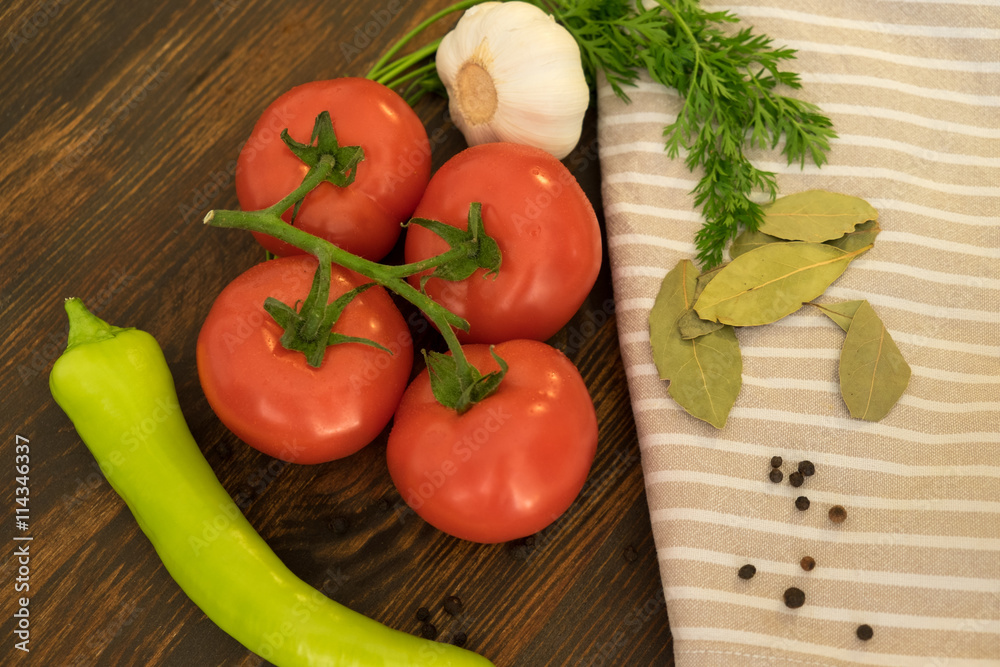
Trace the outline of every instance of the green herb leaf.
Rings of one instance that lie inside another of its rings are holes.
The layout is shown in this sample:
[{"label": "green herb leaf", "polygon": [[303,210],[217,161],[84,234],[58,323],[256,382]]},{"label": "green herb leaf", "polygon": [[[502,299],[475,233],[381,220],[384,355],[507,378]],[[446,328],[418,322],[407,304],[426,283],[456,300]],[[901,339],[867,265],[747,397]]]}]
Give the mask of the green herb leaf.
[{"label": "green herb leaf", "polygon": [[760,232],[783,239],[793,241],[820,242],[837,239],[854,230],[856,226],[870,220],[877,220],[878,212],[868,202],[857,197],[823,190],[810,190],[782,197],[764,207],[764,219],[758,228]]},{"label": "green herb leaf", "polygon": [[815,307],[837,324],[844,332],[848,331],[854,316],[858,308],[863,302],[862,300],[854,300],[834,303],[822,303],[809,302]]},{"label": "green herb leaf", "polygon": [[670,381],[668,392],[688,413],[717,427],[722,428],[741,388],[742,360],[733,327],[724,327],[691,340],[683,339],[678,327],[679,319],[690,313],[697,284],[697,272],[691,260],[683,260],[665,276],[649,316],[650,338],[654,361],[662,379]]},{"label": "green herb leaf", "polygon": [[869,220],[859,225],[852,231],[839,238],[827,241],[825,243],[839,248],[847,252],[852,252],[859,249],[871,246],[875,241],[881,229],[877,220]]},{"label": "green herb leaf", "polygon": [[[695,0],[657,0],[649,4],[622,0],[526,0],[554,17],[575,38],[586,78],[593,91],[601,73],[615,93],[627,102],[626,88],[635,84],[644,69],[652,79],[678,92],[684,101],[675,121],[664,128],[664,144],[671,158],[684,154],[687,167],[702,174],[692,194],[705,220],[695,239],[702,268],[711,268],[722,262],[724,248],[743,229],[755,230],[764,218],[760,206],[750,195],[763,192],[772,201],[777,193],[775,174],[758,168],[747,158],[747,148],[779,149],[789,163],[810,161],[821,167],[835,134],[830,120],[816,105],[784,94],[802,86],[798,75],[781,68],[797,56],[794,49],[774,46],[772,39],[747,28],[733,28],[740,20],[728,11],[707,11]],[[445,94],[432,63],[436,42],[388,62],[411,38],[435,21],[467,5],[461,1],[436,14],[402,38],[369,72],[367,76],[399,90],[411,105],[429,90]]]},{"label": "green herb leaf", "polygon": [[854,315],[846,336],[841,353],[839,371],[841,394],[852,416],[869,421],[878,421],[888,413],[904,392],[910,379],[911,370],[880,319],[867,301],[862,301]]},{"label": "green herb leaf", "polygon": [[850,261],[863,250],[847,253],[835,247],[819,243],[784,242],[764,245],[738,257],[723,268],[702,293],[694,307],[701,318],[735,326],[752,326],[768,324],[796,311],[806,302],[818,297],[843,273]]}]

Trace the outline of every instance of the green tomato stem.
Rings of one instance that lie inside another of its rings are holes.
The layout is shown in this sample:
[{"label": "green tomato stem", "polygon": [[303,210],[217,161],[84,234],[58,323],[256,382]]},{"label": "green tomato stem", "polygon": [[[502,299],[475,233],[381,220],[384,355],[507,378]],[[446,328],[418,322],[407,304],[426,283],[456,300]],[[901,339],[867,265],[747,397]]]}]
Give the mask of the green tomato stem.
[{"label": "green tomato stem", "polygon": [[[427,260],[399,266],[387,266],[365,259],[346,251],[327,241],[286,223],[276,212],[278,204],[267,209],[255,211],[212,210],[204,217],[204,223],[215,227],[240,229],[270,235],[315,256],[322,267],[326,266],[326,295],[317,295],[316,302],[325,307],[329,290],[329,264],[335,263],[368,278],[405,299],[423,312],[442,334],[461,371],[466,372],[469,365],[452,326],[468,331],[468,322],[450,311],[407,282],[404,277],[427,270],[467,253],[469,249],[463,244]],[[291,199],[290,195],[281,202]]]},{"label": "green tomato stem", "polygon": [[264,210],[268,213],[280,217],[295,204],[302,200],[321,183],[327,180],[332,172],[335,165],[335,158],[325,154],[316,166],[310,169],[298,187],[279,201]]}]

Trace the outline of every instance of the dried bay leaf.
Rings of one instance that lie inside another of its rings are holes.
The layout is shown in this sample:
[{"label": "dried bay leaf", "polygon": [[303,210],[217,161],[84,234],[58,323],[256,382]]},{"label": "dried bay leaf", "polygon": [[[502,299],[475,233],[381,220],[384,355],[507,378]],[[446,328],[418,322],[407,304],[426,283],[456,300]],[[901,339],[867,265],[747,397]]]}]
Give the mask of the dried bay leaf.
[{"label": "dried bay leaf", "polygon": [[781,242],[782,239],[759,231],[743,230],[734,240],[730,247],[730,257],[734,259],[739,256],[759,247],[770,243]]},{"label": "dried bay leaf", "polygon": [[819,296],[843,273],[850,261],[863,252],[867,247],[850,253],[823,243],[784,242],[764,245],[738,257],[724,267],[706,287],[693,307],[701,318],[735,326],[756,326],[770,323],[796,311],[805,303]]},{"label": "dried bay leaf", "polygon": [[701,319],[693,309],[689,309],[679,318],[677,326],[682,338],[688,340],[706,335],[725,326],[721,323]]},{"label": "dried bay leaf", "polygon": [[886,415],[904,392],[910,379],[911,370],[880,319],[867,301],[862,301],[857,308],[847,332],[840,356],[839,371],[841,394],[852,416],[869,421],[878,421]]},{"label": "dried bay leaf", "polygon": [[650,339],[654,361],[661,378],[670,382],[668,392],[688,413],[717,427],[722,428],[741,388],[742,378],[742,360],[737,339],[732,327],[723,327],[689,341],[682,337],[678,325],[681,318],[690,313],[697,286],[698,273],[691,260],[683,260],[664,277],[649,317]]},{"label": "dried bay leaf", "polygon": [[837,247],[847,252],[852,252],[855,250],[874,244],[875,240],[881,229],[877,220],[869,220],[859,225],[852,231],[839,238],[827,241],[826,243]]},{"label": "dried bay leaf", "polygon": [[719,429],[724,427],[731,409],[740,391],[742,383],[742,358],[733,327],[726,326],[716,331],[686,342],[688,353],[674,373],[668,388],[669,393],[690,415],[707,422]]},{"label": "dried bay leaf", "polygon": [[822,190],[810,190],[779,198],[763,208],[764,218],[758,228],[759,232],[791,241],[820,242],[837,239],[854,230],[856,226],[871,220],[877,220],[878,212],[866,201],[858,197]]},{"label": "dried bay leaf", "polygon": [[704,289],[718,274],[727,264],[722,264],[709,270],[699,274],[696,279],[694,295],[692,295],[691,302],[692,307],[697,300]]},{"label": "dried bay leaf", "polygon": [[862,300],[855,300],[833,303],[818,303],[810,302],[810,304],[817,308],[826,315],[845,331],[848,331],[854,316],[858,308],[863,302]]},{"label": "dried bay leaf", "polygon": [[723,327],[721,323],[701,319],[693,309],[693,305],[697,300],[704,289],[725,265],[720,265],[697,276],[694,292],[688,301],[691,305],[685,313],[681,315],[678,321],[678,328],[683,339],[687,340],[708,334]]},{"label": "dried bay leaf", "polygon": [[686,342],[680,336],[677,326],[679,318],[691,308],[691,296],[694,292],[698,272],[691,260],[682,260],[664,277],[649,316],[650,340],[654,362],[662,380],[669,380],[686,353],[685,348]]}]

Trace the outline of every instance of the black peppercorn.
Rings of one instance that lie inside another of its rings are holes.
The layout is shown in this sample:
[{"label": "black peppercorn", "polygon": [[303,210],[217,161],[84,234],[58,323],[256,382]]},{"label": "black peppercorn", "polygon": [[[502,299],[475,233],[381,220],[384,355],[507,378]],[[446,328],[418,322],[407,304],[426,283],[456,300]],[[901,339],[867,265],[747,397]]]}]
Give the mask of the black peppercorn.
[{"label": "black peppercorn", "polygon": [[795,505],[798,510],[804,511],[808,509],[810,505],[810,502],[808,498],[804,496],[798,496],[795,501]]},{"label": "black peppercorn", "polygon": [[813,463],[807,460],[799,463],[798,466],[798,471],[805,476],[812,476],[815,472],[815,467]]},{"label": "black peppercorn", "polygon": [[453,616],[459,614],[463,607],[461,599],[456,596],[448,596],[445,600],[443,606],[446,613]]},{"label": "black peppercorn", "polygon": [[841,523],[845,521],[847,517],[847,513],[845,508],[839,505],[835,505],[829,509],[829,520],[835,523]]},{"label": "black peppercorn", "polygon": [[773,456],[771,459],[771,464],[772,468],[779,468],[783,465],[783,460],[781,456]]},{"label": "black peppercorn", "polygon": [[638,554],[636,550],[632,545],[627,546],[623,552],[623,555],[626,561],[633,562],[637,560]]},{"label": "black peppercorn", "polygon": [[417,620],[424,621],[430,617],[430,613],[428,608],[424,607],[419,607],[416,612],[416,616]]},{"label": "black peppercorn", "polygon": [[870,640],[873,636],[873,631],[872,627],[866,624],[863,624],[857,627],[856,633],[858,638],[864,641]]},{"label": "black peppercorn", "polygon": [[460,631],[453,636],[451,643],[455,645],[460,647],[464,646],[467,642],[467,636],[465,632]]},{"label": "black peppercorn", "polygon": [[798,487],[802,485],[804,481],[804,477],[801,472],[796,471],[789,475],[789,480],[790,484],[794,487]]},{"label": "black peppercorn", "polygon": [[784,593],[784,601],[786,606],[790,608],[798,608],[803,606],[805,599],[805,595],[803,591],[794,587],[790,587]]},{"label": "black peppercorn", "polygon": [[429,623],[422,623],[420,630],[421,636],[427,639],[435,639],[438,634],[438,630],[433,624]]},{"label": "black peppercorn", "polygon": [[777,468],[773,468],[769,474],[769,478],[771,482],[776,483],[780,483],[783,478],[783,473]]},{"label": "black peppercorn", "polygon": [[216,448],[221,456],[224,458],[229,458],[232,454],[232,448],[229,442],[225,440],[220,440],[216,446]]},{"label": "black peppercorn", "polygon": [[747,580],[751,579],[756,573],[756,568],[751,564],[746,564],[741,567],[738,572],[738,576],[742,579]]},{"label": "black peppercorn", "polygon": [[806,571],[810,571],[814,569],[816,564],[815,560],[811,556],[806,556],[801,559],[800,564],[801,568]]},{"label": "black peppercorn", "polygon": [[337,516],[331,520],[329,525],[331,530],[336,534],[341,535],[347,533],[349,526],[349,522],[347,518],[343,516]]}]

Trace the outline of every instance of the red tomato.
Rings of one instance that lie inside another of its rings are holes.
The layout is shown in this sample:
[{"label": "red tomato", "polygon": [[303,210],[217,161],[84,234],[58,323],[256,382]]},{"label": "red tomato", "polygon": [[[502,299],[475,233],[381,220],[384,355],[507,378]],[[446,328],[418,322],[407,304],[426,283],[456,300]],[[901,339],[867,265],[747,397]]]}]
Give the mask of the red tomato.
[{"label": "red tomato", "polygon": [[[306,299],[317,264],[313,256],[300,255],[263,262],[240,275],[219,294],[206,319],[197,341],[197,361],[200,380],[209,403],[222,422],[245,443],[276,458],[295,463],[319,463],[351,455],[377,437],[389,421],[410,378],[413,357],[411,336],[405,321],[385,289],[375,286],[357,296],[344,310],[332,330],[343,334],[371,339],[390,349],[393,354],[357,342],[329,346],[320,368],[310,367],[302,353],[285,349],[279,341],[283,331],[262,306],[269,295],[289,305]],[[334,264],[332,274],[330,301],[369,281]]]},{"label": "red tomato", "polygon": [[[573,363],[557,349],[535,340],[515,340],[496,345],[495,350],[510,366],[497,391],[461,415],[435,401],[426,368],[409,386],[396,413],[387,446],[387,463],[392,480],[407,504],[430,524],[456,537],[481,543],[496,543],[524,537],[542,530],[568,509],[583,487],[596,453],[598,430],[594,405],[583,380]],[[499,368],[486,345],[470,345],[463,347],[471,364],[485,374]]]},{"label": "red tomato", "polygon": [[[323,182],[304,199],[294,225],[371,261],[381,259],[390,251],[423,192],[430,175],[430,143],[421,120],[399,95],[382,85],[366,79],[347,77],[301,84],[282,95],[264,111],[240,153],[236,173],[236,191],[242,210],[259,210],[275,204],[298,187],[309,168],[281,141],[281,131],[287,128],[292,139],[309,144],[317,115],[329,110],[339,146],[362,146],[365,158],[357,167],[356,180],[345,188]],[[277,255],[297,254],[301,251],[272,237],[254,233],[263,246]],[[292,217],[290,210],[283,215],[286,221]]]},{"label": "red tomato", "polygon": [[[450,282],[435,278],[428,281],[425,290],[435,300],[470,322],[470,333],[457,332],[461,341],[493,343],[520,338],[546,340],[564,326],[579,308],[595,283],[602,261],[601,231],[593,207],[571,173],[564,165],[542,149],[509,143],[488,143],[466,149],[444,164],[432,178],[413,216],[437,220],[466,230],[470,203],[481,202],[485,231],[499,243],[503,262],[497,277],[483,279],[483,269],[464,281]],[[448,246],[439,236],[414,224],[408,228],[405,243],[405,262],[421,260],[444,252]]]}]

